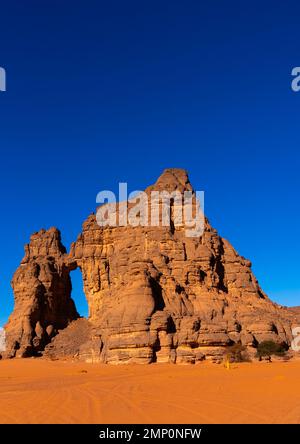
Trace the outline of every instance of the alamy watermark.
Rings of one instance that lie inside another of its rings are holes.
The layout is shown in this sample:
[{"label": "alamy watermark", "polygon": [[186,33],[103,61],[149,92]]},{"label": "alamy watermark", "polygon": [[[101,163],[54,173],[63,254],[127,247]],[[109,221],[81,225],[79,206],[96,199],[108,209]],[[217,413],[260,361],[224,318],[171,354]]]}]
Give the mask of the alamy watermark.
[{"label": "alamy watermark", "polygon": [[0,90],[1,92],[5,92],[6,90],[6,72],[4,68],[0,67]]},{"label": "alamy watermark", "polygon": [[6,334],[4,329],[0,327],[0,353],[6,351]]},{"label": "alamy watermark", "polygon": [[294,92],[299,92],[300,90],[300,67],[294,67],[292,70],[291,75],[294,77],[291,83],[291,87]]},{"label": "alamy watermark", "polygon": [[147,227],[145,226],[157,227],[159,226],[175,228],[184,227],[186,237],[200,237],[204,231],[204,191],[185,191],[181,192],[177,190],[172,192],[165,190],[154,190],[150,192],[138,191],[131,192],[128,196],[128,191],[127,183],[119,183],[119,189],[118,204],[116,196],[112,191],[106,190],[99,192],[95,201],[100,205],[96,213],[96,219],[99,226],[103,227],[108,226],[113,227],[120,226],[124,227],[129,226],[135,227],[140,226]]},{"label": "alamy watermark", "polygon": [[296,327],[292,329],[292,334],[294,338],[292,342],[291,343],[291,349],[294,351],[299,352],[300,350],[300,327]]}]

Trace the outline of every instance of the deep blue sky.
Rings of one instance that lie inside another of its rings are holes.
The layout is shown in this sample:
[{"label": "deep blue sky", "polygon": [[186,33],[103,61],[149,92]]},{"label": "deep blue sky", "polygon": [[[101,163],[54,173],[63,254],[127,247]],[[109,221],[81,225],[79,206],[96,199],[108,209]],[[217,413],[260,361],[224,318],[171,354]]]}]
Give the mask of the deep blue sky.
[{"label": "deep blue sky", "polygon": [[[291,91],[291,69],[300,65],[299,2],[185,1],[29,1],[10,1],[1,3],[0,32],[0,65],[7,70],[7,93],[0,93],[0,180],[1,200],[0,287],[0,326],[12,309],[13,300],[9,282],[23,255],[23,247],[31,233],[43,227],[59,226],[66,246],[77,237],[84,219],[95,207],[95,195],[102,189],[116,189],[119,181],[128,181],[130,190],[145,188],[167,167],[182,167],[188,169],[194,188],[205,191],[206,215],[222,235],[230,240],[239,253],[251,259],[254,270],[264,290],[276,301],[289,305],[300,304],[299,262],[300,238],[299,234],[300,134],[300,94]],[[74,281],[75,299],[82,314],[85,310],[78,272]]]}]

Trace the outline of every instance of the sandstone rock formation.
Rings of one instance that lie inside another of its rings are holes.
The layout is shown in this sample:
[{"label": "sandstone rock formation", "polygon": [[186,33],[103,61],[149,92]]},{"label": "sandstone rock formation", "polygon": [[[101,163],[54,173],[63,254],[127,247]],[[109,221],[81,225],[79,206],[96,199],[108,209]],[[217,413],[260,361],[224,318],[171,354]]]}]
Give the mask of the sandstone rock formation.
[{"label": "sandstone rock formation", "polygon": [[52,228],[47,231],[43,230],[32,235],[29,243],[25,248],[25,256],[13,277],[12,284],[15,300],[14,310],[6,326],[7,356],[12,357],[16,356],[25,357],[39,354],[59,329],[65,328],[69,322],[78,317],[74,303],[71,297],[71,282],[68,268],[65,262],[65,249],[61,242],[60,232],[56,228]]},{"label": "sandstone rock formation", "polygon": [[[219,359],[227,345],[240,342],[253,351],[258,342],[269,339],[290,344],[293,321],[285,308],[273,303],[263,292],[251,270],[251,263],[236,252],[229,242],[219,236],[206,219],[204,234],[198,238],[187,237],[184,227],[174,225],[171,218],[169,226],[136,226],[100,227],[96,221],[96,217],[93,213],[84,223],[82,232],[67,256],[60,242],[59,232],[53,229],[33,236],[25,257],[13,280],[16,303],[15,309],[6,328],[12,355],[19,348],[22,355],[41,350],[57,329],[66,327],[77,314],[70,296],[71,286],[68,272],[78,266],[82,271],[85,293],[89,306],[91,331],[89,340],[79,346],[79,354],[82,359],[110,363],[141,363],[160,362],[193,363],[206,359]],[[155,190],[178,191],[182,192],[193,190],[185,170],[169,169],[146,192]],[[54,350],[60,334],[51,343]]]},{"label": "sandstone rock formation", "polygon": [[288,316],[290,320],[292,325],[295,327],[300,326],[300,307],[298,306],[294,307],[290,307],[286,308],[287,312],[287,318]]}]

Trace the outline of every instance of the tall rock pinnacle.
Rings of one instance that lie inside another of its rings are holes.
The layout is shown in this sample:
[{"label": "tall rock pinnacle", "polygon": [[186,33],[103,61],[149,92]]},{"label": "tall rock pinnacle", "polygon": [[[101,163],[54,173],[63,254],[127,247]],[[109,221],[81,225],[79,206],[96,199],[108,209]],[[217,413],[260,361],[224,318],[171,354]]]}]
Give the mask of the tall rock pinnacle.
[{"label": "tall rock pinnacle", "polygon": [[7,353],[8,357],[37,355],[60,329],[65,328],[70,321],[78,317],[75,306],[71,298],[71,282],[68,269],[64,262],[65,249],[61,242],[60,233],[56,228],[52,228],[47,231],[43,230],[32,235],[29,243],[25,248],[25,256],[13,277],[12,283],[15,299],[15,307],[6,327],[8,348]]}]

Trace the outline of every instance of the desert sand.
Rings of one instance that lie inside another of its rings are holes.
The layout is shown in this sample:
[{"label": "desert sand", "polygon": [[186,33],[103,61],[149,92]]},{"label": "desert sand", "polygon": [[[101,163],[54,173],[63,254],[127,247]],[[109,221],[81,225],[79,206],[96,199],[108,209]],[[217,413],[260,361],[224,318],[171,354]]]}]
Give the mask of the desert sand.
[{"label": "desert sand", "polygon": [[228,371],[221,365],[204,363],[193,366],[189,365],[155,364],[146,366],[140,365],[115,366],[56,361],[49,361],[41,359],[17,359],[0,361],[0,423],[7,423],[246,423],[300,423],[300,361],[286,362],[236,364]]}]

